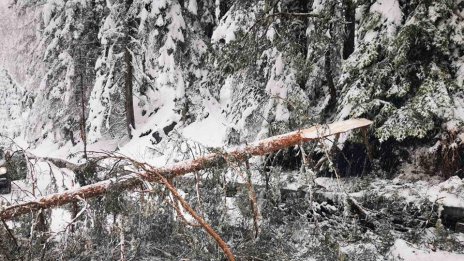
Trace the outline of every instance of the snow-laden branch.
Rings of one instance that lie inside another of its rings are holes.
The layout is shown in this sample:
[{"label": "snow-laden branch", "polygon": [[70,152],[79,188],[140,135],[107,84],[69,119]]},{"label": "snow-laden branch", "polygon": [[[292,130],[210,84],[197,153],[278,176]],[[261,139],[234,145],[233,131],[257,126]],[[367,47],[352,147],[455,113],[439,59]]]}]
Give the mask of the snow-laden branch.
[{"label": "snow-laden branch", "polygon": [[249,145],[226,149],[222,152],[212,153],[196,159],[181,162],[160,168],[152,168],[148,171],[137,173],[133,173],[99,182],[68,191],[47,195],[31,201],[9,206],[0,211],[0,219],[4,220],[8,220],[18,216],[42,209],[54,207],[102,195],[112,189],[125,190],[142,184],[143,181],[154,182],[160,182],[159,176],[170,179],[193,172],[217,166],[222,166],[228,162],[237,161],[243,161],[252,156],[258,156],[267,154],[306,142],[323,138],[352,130],[366,127],[372,124],[371,120],[363,119],[352,119],[344,121],[338,122],[326,125],[319,125],[304,129],[264,139]]}]

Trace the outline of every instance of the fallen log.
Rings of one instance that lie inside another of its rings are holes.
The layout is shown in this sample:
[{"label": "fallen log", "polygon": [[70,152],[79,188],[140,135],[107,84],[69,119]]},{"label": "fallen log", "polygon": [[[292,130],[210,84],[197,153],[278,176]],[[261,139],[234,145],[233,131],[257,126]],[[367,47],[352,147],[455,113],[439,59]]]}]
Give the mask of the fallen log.
[{"label": "fallen log", "polygon": [[220,166],[232,161],[242,161],[247,159],[252,156],[256,156],[265,155],[270,153],[306,142],[323,138],[355,129],[367,127],[373,123],[366,119],[352,119],[325,125],[319,125],[304,129],[264,139],[249,145],[226,149],[222,152],[208,154],[196,159],[181,162],[160,168],[151,168],[149,172],[133,173],[84,186],[79,188],[45,196],[26,202],[9,206],[0,211],[0,219],[4,220],[8,220],[37,210],[60,206],[66,204],[102,195],[113,189],[123,190],[135,187],[141,185],[143,181],[154,182],[159,181],[160,175],[168,179],[170,179],[193,172],[217,166]]}]

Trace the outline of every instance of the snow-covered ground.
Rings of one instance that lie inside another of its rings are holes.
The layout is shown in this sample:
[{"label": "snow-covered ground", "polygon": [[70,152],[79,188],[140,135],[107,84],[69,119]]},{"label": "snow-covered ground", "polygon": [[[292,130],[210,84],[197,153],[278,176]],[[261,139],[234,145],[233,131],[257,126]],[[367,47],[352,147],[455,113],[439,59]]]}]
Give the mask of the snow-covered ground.
[{"label": "snow-covered ground", "polygon": [[464,260],[464,254],[460,254],[452,253],[446,251],[442,251],[434,249],[428,249],[420,248],[416,246],[401,239],[397,239],[391,249],[389,258],[392,260],[415,261],[455,261]]}]

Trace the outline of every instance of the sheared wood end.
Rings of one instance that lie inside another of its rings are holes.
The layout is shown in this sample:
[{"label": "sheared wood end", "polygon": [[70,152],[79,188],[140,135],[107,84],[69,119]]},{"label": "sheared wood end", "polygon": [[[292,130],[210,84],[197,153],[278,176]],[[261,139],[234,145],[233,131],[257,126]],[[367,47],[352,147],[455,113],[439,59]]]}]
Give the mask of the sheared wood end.
[{"label": "sheared wood end", "polygon": [[302,130],[302,135],[304,140],[309,140],[321,138],[337,134],[342,133],[355,129],[366,127],[372,124],[373,122],[367,119],[361,118],[359,119],[351,119],[334,123],[314,126],[310,128]]}]

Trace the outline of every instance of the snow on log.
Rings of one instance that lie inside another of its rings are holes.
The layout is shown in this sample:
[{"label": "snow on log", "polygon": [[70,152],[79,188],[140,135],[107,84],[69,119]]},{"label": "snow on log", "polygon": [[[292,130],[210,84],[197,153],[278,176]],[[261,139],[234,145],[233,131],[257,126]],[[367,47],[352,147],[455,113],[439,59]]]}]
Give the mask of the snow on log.
[{"label": "snow on log", "polygon": [[8,220],[18,216],[42,209],[54,207],[102,195],[112,189],[125,190],[140,185],[144,181],[154,182],[158,181],[158,176],[161,175],[167,178],[173,178],[193,172],[224,164],[233,161],[242,161],[252,156],[265,155],[270,153],[306,142],[323,138],[355,129],[363,128],[372,124],[371,120],[363,119],[351,119],[345,121],[337,122],[326,125],[319,125],[281,135],[270,137],[248,145],[227,149],[222,152],[208,154],[193,160],[189,160],[177,163],[164,167],[151,169],[151,171],[142,173],[133,173],[99,182],[68,191],[48,195],[26,202],[9,206],[0,211],[0,219],[4,220]]}]

